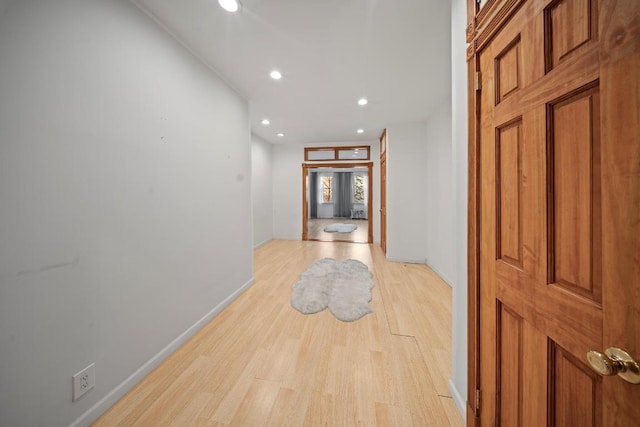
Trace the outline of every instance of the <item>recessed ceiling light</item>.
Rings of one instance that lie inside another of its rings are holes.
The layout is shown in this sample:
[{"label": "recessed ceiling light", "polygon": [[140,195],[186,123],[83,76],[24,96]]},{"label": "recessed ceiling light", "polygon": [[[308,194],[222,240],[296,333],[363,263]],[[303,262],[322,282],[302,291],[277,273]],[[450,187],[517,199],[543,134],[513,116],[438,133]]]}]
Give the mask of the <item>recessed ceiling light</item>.
[{"label": "recessed ceiling light", "polygon": [[363,106],[368,104],[368,100],[366,98],[362,98],[360,99],[359,99],[357,103],[359,104],[357,105]]},{"label": "recessed ceiling light", "polygon": [[219,5],[224,9],[229,12],[234,12],[238,11],[239,7],[239,4],[237,0],[218,0]]},{"label": "recessed ceiling light", "polygon": [[260,122],[264,125],[269,125],[270,123],[270,121],[269,120],[265,118],[266,119],[264,119]]},{"label": "recessed ceiling light", "polygon": [[280,137],[284,137],[284,133],[277,133],[277,136]]},{"label": "recessed ceiling light", "polygon": [[282,74],[278,70],[274,70],[270,73],[270,77],[275,80],[279,80],[282,78]]},{"label": "recessed ceiling light", "polygon": [[357,132],[359,134],[361,134],[365,131],[362,129],[358,129]]}]

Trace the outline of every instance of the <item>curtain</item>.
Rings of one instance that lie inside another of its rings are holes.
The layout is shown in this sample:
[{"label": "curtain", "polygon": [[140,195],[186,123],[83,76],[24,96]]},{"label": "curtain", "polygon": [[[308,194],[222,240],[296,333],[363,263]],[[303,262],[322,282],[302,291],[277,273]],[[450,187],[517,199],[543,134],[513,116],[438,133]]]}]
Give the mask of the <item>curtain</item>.
[{"label": "curtain", "polygon": [[335,172],[334,175],[335,184],[334,207],[334,217],[351,217],[352,199],[352,172]]},{"label": "curtain", "polygon": [[310,171],[309,176],[309,190],[308,194],[310,211],[310,218],[314,218],[314,219],[318,217],[318,176],[317,172]]}]

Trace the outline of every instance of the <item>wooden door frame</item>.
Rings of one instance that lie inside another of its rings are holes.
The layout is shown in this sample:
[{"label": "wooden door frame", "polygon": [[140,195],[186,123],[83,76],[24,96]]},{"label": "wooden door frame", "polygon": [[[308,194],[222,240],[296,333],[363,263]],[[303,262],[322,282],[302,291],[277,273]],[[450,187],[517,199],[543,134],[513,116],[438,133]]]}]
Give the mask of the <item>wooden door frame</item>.
[{"label": "wooden door frame", "polygon": [[[367,207],[368,234],[367,239],[369,244],[373,243],[373,220],[372,216],[373,210],[373,190],[372,186],[373,174],[373,162],[364,162],[360,163],[302,163],[302,239],[304,241],[319,241],[319,239],[308,239],[308,221],[307,182],[309,169],[331,168],[338,169],[349,169],[357,167],[367,167],[368,172]],[[337,242],[353,242],[346,240],[333,240]]]},{"label": "wooden door frame", "polygon": [[386,211],[387,205],[387,188],[386,184],[387,172],[386,154],[387,146],[387,131],[385,127],[379,139],[380,141],[380,217],[380,247],[386,255],[387,229]]},{"label": "wooden door frame", "polygon": [[468,208],[467,237],[467,290],[468,294],[467,325],[468,336],[467,363],[468,370],[467,377],[467,398],[466,419],[468,427],[478,427],[480,423],[479,409],[481,404],[480,387],[480,259],[480,189],[480,98],[479,93],[481,89],[478,77],[480,52],[503,27],[526,0],[488,0],[480,10],[476,0],[467,0],[467,15],[466,40],[469,45],[466,52],[467,68],[468,120]]},{"label": "wooden door frame", "polygon": [[[468,368],[467,379],[468,384],[466,418],[468,427],[480,426],[479,409],[480,362],[479,358],[480,344],[480,299],[480,285],[479,281],[480,273],[480,189],[479,138],[477,134],[479,128],[477,124],[479,109],[477,105],[479,98],[474,87],[475,76],[479,62],[474,51],[471,55],[467,50],[468,84],[468,202],[467,247],[467,288],[468,296],[467,323],[468,339],[467,364]],[[469,0],[470,3],[475,4],[474,0]]]}]

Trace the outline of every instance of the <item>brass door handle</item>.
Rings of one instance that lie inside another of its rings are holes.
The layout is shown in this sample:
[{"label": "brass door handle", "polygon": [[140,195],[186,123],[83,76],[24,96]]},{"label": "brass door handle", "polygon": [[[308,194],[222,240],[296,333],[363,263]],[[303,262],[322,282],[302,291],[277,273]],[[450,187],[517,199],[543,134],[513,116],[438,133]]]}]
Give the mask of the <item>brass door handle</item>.
[{"label": "brass door handle", "polygon": [[625,351],[616,347],[610,347],[605,350],[605,354],[593,350],[587,351],[587,358],[592,368],[601,375],[606,376],[618,375],[626,381],[633,384],[640,384],[640,365]]}]

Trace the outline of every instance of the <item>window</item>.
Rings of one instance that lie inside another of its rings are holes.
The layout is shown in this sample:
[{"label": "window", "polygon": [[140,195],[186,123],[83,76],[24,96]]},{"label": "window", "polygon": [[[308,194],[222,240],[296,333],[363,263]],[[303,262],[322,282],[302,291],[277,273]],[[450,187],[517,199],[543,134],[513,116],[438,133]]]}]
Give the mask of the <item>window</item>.
[{"label": "window", "polygon": [[354,201],[357,203],[365,203],[365,181],[363,175],[354,175]]},{"label": "window", "polygon": [[323,176],[321,177],[322,187],[322,202],[329,203],[327,202],[332,202],[332,176],[328,175],[329,176]]},{"label": "window", "polygon": [[305,160],[309,161],[326,160],[335,160],[335,151],[332,147],[328,149],[305,149]]},{"label": "window", "polygon": [[370,160],[370,146],[350,146],[346,147],[305,147],[305,161],[355,161]]}]

